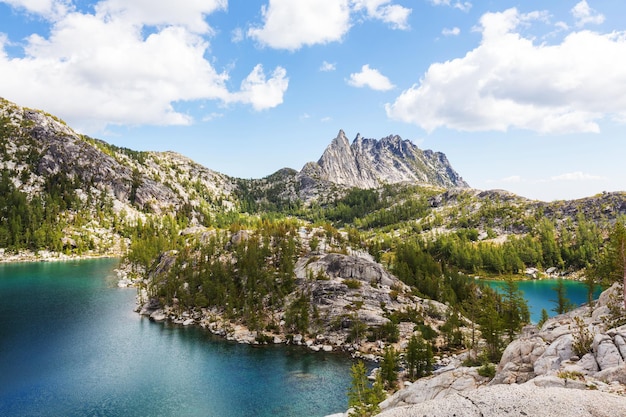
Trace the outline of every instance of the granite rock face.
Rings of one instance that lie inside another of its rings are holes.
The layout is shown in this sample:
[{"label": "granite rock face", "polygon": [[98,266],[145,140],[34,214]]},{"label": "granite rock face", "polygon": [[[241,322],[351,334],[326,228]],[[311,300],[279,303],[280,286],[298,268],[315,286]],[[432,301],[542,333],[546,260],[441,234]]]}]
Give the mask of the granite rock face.
[{"label": "granite rock face", "polygon": [[419,417],[423,416],[436,417],[490,417],[513,416],[552,417],[558,416],[577,417],[605,417],[626,415],[626,401],[624,397],[598,391],[581,390],[558,387],[539,387],[531,382],[519,385],[497,385],[465,392],[454,392],[440,398],[416,404],[390,409],[378,415],[382,417]]},{"label": "granite rock face", "polygon": [[[388,272],[379,264],[373,261],[369,255],[360,253],[349,255],[334,253],[305,256],[299,259],[295,268],[298,287],[304,289],[311,294],[311,302],[319,312],[326,337],[335,345],[346,344],[353,321],[357,320],[367,326],[379,326],[390,321],[387,317],[390,312],[406,310],[408,308],[423,311],[427,302],[443,313],[449,307],[435,301],[427,301],[412,295],[409,287]],[[410,337],[412,325],[406,335],[400,334],[401,340]]]},{"label": "granite rock face", "polygon": [[310,186],[312,180],[368,189],[377,188],[384,184],[409,183],[447,188],[468,188],[467,184],[452,167],[444,154],[428,150],[422,151],[410,141],[404,140],[398,136],[389,136],[379,140],[364,138],[358,134],[351,145],[344,132],[340,131],[338,135],[327,148],[317,163],[307,163],[298,175],[301,184]]},{"label": "granite rock face", "polygon": [[20,173],[12,178],[17,189],[30,195],[44,192],[46,181],[68,181],[84,201],[101,201],[104,195],[110,200],[117,211],[125,210],[129,215],[137,211],[161,214],[174,212],[186,206],[192,208],[218,197],[224,202],[228,202],[235,185],[232,179],[203,167],[183,156],[172,152],[140,152],[116,147],[80,134],[55,117],[40,111],[22,107],[0,98],[0,121],[3,128],[3,145],[0,151],[0,168]]},{"label": "granite rock face", "polygon": [[459,367],[454,369],[436,374],[430,377],[419,379],[404,389],[399,391],[381,403],[380,406],[382,410],[390,409],[414,404],[418,404],[437,399],[444,398],[447,400],[455,394],[474,390],[487,383],[489,379],[478,375],[477,368]]}]

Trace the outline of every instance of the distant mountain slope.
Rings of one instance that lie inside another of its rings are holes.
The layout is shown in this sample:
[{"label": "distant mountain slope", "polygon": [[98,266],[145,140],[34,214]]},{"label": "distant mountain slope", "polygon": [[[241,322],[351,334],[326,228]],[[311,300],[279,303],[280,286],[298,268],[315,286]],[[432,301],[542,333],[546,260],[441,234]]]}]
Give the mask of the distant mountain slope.
[{"label": "distant mountain slope", "polygon": [[444,188],[469,187],[459,174],[454,170],[443,153],[427,150],[423,151],[411,142],[403,139],[398,136],[390,136],[377,140],[364,138],[358,134],[351,145],[342,129],[338,135],[327,148],[317,163],[309,163],[305,165],[299,175],[300,179],[306,177],[350,187],[355,187],[368,189],[377,188],[385,184],[409,183],[417,185],[427,185]]},{"label": "distant mountain slope", "polygon": [[352,188],[371,189],[388,185],[385,198],[376,210],[389,210],[395,206],[410,203],[413,191],[403,194],[402,190],[417,186],[429,190],[428,206],[440,212],[451,228],[469,226],[483,230],[488,227],[515,233],[527,233],[522,218],[542,216],[558,220],[568,218],[575,222],[579,213],[597,222],[605,218],[613,219],[626,212],[626,194],[617,192],[571,201],[548,203],[533,201],[502,191],[486,191],[472,190],[453,168],[443,153],[421,150],[409,141],[394,135],[377,140],[357,136],[351,145],[342,130],[332,141],[318,161],[306,164],[300,172],[286,168],[262,179],[247,180],[232,178],[204,167],[181,155],[171,152],[141,152],[115,146],[77,133],[57,118],[42,111],[25,108],[0,98],[0,172],[13,188],[29,197],[65,193],[74,205],[66,204],[61,209],[96,211],[102,205],[111,206],[116,214],[171,214],[187,218],[190,224],[216,225],[218,215],[232,210],[241,212],[256,213],[265,211],[288,212],[315,202],[325,207],[334,205]]},{"label": "distant mountain slope", "polygon": [[79,134],[55,117],[40,111],[21,107],[6,100],[0,99],[0,170],[5,171],[17,189],[31,196],[47,192],[51,181],[64,184],[76,191],[80,199],[86,202],[100,200],[104,194],[119,211],[123,208],[130,212],[134,210],[157,213],[176,212],[186,205],[196,208],[227,200],[235,186],[232,179],[203,167],[183,156],[172,152],[140,152],[118,147]]}]

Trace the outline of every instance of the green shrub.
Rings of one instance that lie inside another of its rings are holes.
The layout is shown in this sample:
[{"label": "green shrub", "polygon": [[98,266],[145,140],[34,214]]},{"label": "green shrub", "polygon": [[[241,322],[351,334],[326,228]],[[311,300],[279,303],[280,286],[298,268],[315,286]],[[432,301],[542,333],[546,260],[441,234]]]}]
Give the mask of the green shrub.
[{"label": "green shrub", "polygon": [[577,371],[560,371],[556,374],[559,378],[567,380],[567,379],[584,381],[585,379],[583,374]]},{"label": "green shrub", "polygon": [[481,376],[492,379],[495,376],[496,372],[496,368],[494,364],[492,363],[484,363],[477,371],[480,376]]},{"label": "green shrub", "polygon": [[350,289],[357,289],[361,288],[362,284],[361,281],[354,279],[346,279],[345,281],[344,279],[344,284]]},{"label": "green shrub", "polygon": [[255,341],[260,344],[268,344],[273,342],[273,338],[271,335],[267,335],[261,332],[258,332],[255,338]]},{"label": "green shrub", "polygon": [[573,337],[572,348],[575,354],[581,357],[591,351],[594,335],[589,329],[582,318],[577,316],[574,317],[575,325],[573,332]]}]

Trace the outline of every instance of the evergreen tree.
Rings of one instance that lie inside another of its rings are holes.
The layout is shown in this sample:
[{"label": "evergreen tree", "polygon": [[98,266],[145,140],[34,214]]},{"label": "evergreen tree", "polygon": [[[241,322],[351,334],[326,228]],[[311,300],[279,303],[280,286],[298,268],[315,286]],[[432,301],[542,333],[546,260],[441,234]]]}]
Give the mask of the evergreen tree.
[{"label": "evergreen tree", "polygon": [[544,307],[541,312],[541,317],[537,324],[537,328],[541,328],[543,325],[549,318],[547,310]]},{"label": "evergreen tree", "polygon": [[359,361],[351,367],[351,384],[348,391],[348,406],[351,408],[350,417],[367,417],[375,415],[379,412],[378,404],[385,399],[385,393],[383,387],[382,377],[379,372],[376,377],[376,380],[372,387],[370,387],[367,379],[367,369],[362,361]]},{"label": "evergreen tree", "polygon": [[398,375],[398,355],[393,346],[387,346],[384,350],[380,368],[379,371],[381,374],[382,379],[386,388],[391,389],[395,389],[397,383]]},{"label": "evergreen tree", "polygon": [[483,294],[480,300],[483,308],[479,317],[478,322],[481,328],[481,333],[487,344],[487,356],[492,362],[496,362],[501,358],[502,336],[505,326],[504,321],[498,310],[498,296],[494,291],[487,288],[483,288]]},{"label": "evergreen tree", "polygon": [[430,374],[431,370],[432,370],[433,356],[432,348],[430,344],[424,340],[422,336],[418,336],[414,334],[410,339],[407,346],[406,356],[405,357],[410,380],[414,380]]},{"label": "evergreen tree", "polygon": [[609,240],[605,245],[604,249],[595,267],[592,271],[593,276],[604,282],[616,282],[621,281],[623,284],[623,299],[625,309],[626,307],[626,228],[623,219],[619,219],[615,224],[609,236]]},{"label": "evergreen tree", "polygon": [[559,314],[563,314],[573,309],[574,306],[571,302],[566,296],[566,288],[563,279],[559,278],[556,284],[553,288],[556,294],[556,300],[550,300],[557,305],[551,310]]},{"label": "evergreen tree", "polygon": [[520,331],[523,326],[530,321],[530,315],[527,303],[516,281],[515,281],[509,277],[505,281],[504,292],[502,297],[503,301],[503,307],[502,316],[509,341],[512,341],[515,334]]},{"label": "evergreen tree", "polygon": [[457,348],[461,346],[463,341],[462,338],[462,334],[460,330],[461,322],[458,310],[451,310],[448,315],[447,319],[444,324],[440,326],[440,330],[445,339],[447,345],[449,349]]}]

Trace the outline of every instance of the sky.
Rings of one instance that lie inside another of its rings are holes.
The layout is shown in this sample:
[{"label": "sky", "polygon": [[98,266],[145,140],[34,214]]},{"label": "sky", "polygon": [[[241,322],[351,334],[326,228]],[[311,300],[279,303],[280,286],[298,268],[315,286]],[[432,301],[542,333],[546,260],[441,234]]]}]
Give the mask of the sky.
[{"label": "sky", "polygon": [[80,132],[132,150],[176,151],[213,170],[238,178],[261,178],[285,167],[300,170],[306,162],[316,161],[342,128],[350,140],[359,135],[376,139],[397,134],[422,148],[442,152],[470,186],[479,189],[504,189],[529,198],[547,201],[581,198],[607,191],[626,191],[626,3],[621,0],[483,0],[31,0],[0,0],[0,97],[56,115]]}]

